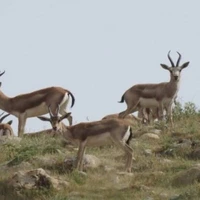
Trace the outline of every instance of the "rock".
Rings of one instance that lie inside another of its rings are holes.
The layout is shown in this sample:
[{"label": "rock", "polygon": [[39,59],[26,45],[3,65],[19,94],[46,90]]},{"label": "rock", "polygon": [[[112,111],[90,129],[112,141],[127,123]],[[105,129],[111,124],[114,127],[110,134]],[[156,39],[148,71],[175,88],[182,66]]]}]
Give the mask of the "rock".
[{"label": "rock", "polygon": [[184,198],[182,194],[178,195],[175,195],[168,200],[182,200]]},{"label": "rock", "polygon": [[95,157],[97,156],[86,154],[84,157],[84,167],[87,168],[96,168],[100,166],[100,162],[99,158]]},{"label": "rock", "polygon": [[169,164],[173,163],[173,161],[169,159],[164,158],[162,161],[164,163]]},{"label": "rock", "polygon": [[157,140],[161,138],[156,134],[152,133],[146,133],[142,135],[141,138],[148,139],[153,139]]},{"label": "rock", "polygon": [[183,186],[190,185],[197,181],[198,182],[200,182],[200,167],[195,166],[187,170],[179,172],[174,178],[172,182],[172,185],[179,187],[179,186]]},{"label": "rock", "polygon": [[200,147],[199,147],[195,149],[188,155],[189,157],[190,158],[196,160],[200,159]]},{"label": "rock", "polygon": [[156,134],[158,134],[158,135],[162,133],[162,131],[158,129],[151,129],[149,132]]},{"label": "rock", "polygon": [[169,195],[167,193],[163,192],[159,194],[161,200],[162,199],[168,199]]},{"label": "rock", "polygon": [[179,140],[170,145],[169,147],[162,152],[160,153],[162,153],[169,156],[179,155],[180,156],[188,156],[189,152],[191,152],[192,143],[191,140],[185,139],[179,139]]},{"label": "rock", "polygon": [[[12,169],[16,171],[21,170],[27,170],[28,167],[29,169],[33,167],[32,166],[29,162],[25,161],[22,162],[18,165],[14,165],[13,164]],[[7,166],[6,164],[6,168],[9,169],[7,168],[12,166],[9,166],[9,162]]]},{"label": "rock", "polygon": [[195,165],[194,163],[194,167],[196,167],[200,168],[200,163],[196,163]]},{"label": "rock", "polygon": [[106,166],[105,164],[104,169],[107,173],[108,172],[114,171],[116,169],[114,167]]},{"label": "rock", "polygon": [[152,155],[152,150],[150,149],[145,149],[144,151],[145,155],[148,155],[146,156],[151,155]]},{"label": "rock", "polygon": [[133,173],[125,172],[119,172],[116,174],[120,175],[129,176],[133,176],[134,174]]},{"label": "rock", "polygon": [[[97,159],[97,157],[93,155],[85,154],[83,158],[83,169],[85,170],[89,168],[93,168],[91,169],[99,167],[101,163],[99,159],[98,157]],[[74,168],[76,160],[76,158],[66,158],[64,162],[67,169],[71,169]]]},{"label": "rock", "polygon": [[8,185],[10,185],[16,188],[31,189],[47,188],[48,189],[52,188],[58,190],[63,189],[61,188],[65,188],[70,185],[69,184],[68,182],[57,179],[47,174],[42,168],[39,168],[34,170],[28,171],[20,171],[15,173],[13,177],[9,180],[8,181]]}]

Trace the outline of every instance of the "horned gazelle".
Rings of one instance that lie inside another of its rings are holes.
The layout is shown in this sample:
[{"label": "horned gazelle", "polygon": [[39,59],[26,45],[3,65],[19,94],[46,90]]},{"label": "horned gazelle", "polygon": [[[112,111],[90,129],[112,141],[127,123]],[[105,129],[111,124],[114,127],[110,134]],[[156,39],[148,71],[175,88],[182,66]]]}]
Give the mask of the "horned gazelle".
[{"label": "horned gazelle", "polygon": [[[80,123],[72,126],[68,126],[62,125],[62,129],[61,131],[63,136],[68,140],[76,145],[79,145],[78,153],[77,156],[76,167],[79,171],[83,171],[83,158],[86,146],[100,146],[108,144],[111,142],[115,143],[116,145],[124,151],[127,158],[125,169],[127,172],[131,172],[132,162],[132,149],[129,145],[130,140],[132,136],[132,131],[130,125],[124,120],[118,118],[114,119],[108,119],[97,121]],[[60,117],[56,114],[55,116],[49,108],[50,119],[43,116],[37,117],[44,121],[49,121],[51,124],[54,130],[58,130],[60,123],[63,119],[68,117],[72,113],[68,113]]]},{"label": "horned gazelle", "polygon": [[[59,113],[62,115],[66,114],[66,108],[69,101],[69,96],[71,96],[72,100],[71,108],[74,104],[75,103],[75,99],[72,93],[69,91],[63,88],[59,87],[49,87],[47,88],[42,89],[29,93],[23,94],[13,97],[9,97],[5,95],[1,90],[0,93],[0,109],[1,109],[17,117],[18,119],[18,136],[22,136],[23,135],[26,122],[27,118],[34,117],[48,113],[48,111],[47,107],[50,105],[52,111],[55,115],[57,109],[57,105],[60,104],[60,108]],[[68,118],[69,123],[72,124],[72,118],[70,115]],[[4,73],[0,74],[1,75]]]},{"label": "horned gazelle", "polygon": [[182,69],[186,68],[189,64],[189,62],[187,62],[179,66],[179,63],[181,59],[181,54],[178,52],[179,57],[175,66],[170,56],[170,50],[168,53],[168,58],[171,64],[171,67],[168,66],[164,64],[161,64],[162,67],[170,72],[170,81],[168,82],[164,82],[156,84],[138,84],[133,86],[125,92],[121,98],[120,104],[121,103],[125,101],[127,105],[127,109],[119,114],[119,118],[123,118],[127,115],[136,111],[137,111],[142,108],[156,108],[156,106],[159,110],[159,117],[162,117],[163,113],[163,109],[166,109],[168,118],[170,121],[172,126],[173,126],[172,115],[172,105],[176,97],[179,90],[179,89],[181,74]]}]

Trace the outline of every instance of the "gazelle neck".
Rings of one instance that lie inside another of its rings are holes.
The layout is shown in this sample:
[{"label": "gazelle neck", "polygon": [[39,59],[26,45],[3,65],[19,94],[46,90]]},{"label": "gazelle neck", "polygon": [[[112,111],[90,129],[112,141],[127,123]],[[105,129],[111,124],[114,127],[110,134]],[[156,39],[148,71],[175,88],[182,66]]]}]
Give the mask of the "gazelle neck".
[{"label": "gazelle neck", "polygon": [[177,92],[178,93],[180,86],[180,76],[178,80],[175,80],[173,76],[171,74],[170,80],[168,84],[168,89],[169,91],[167,92],[172,93],[170,94],[176,96]]},{"label": "gazelle neck", "polygon": [[0,92],[0,109],[1,109],[7,112],[10,112],[10,108],[9,110],[10,106],[10,98],[7,96],[1,91]]}]

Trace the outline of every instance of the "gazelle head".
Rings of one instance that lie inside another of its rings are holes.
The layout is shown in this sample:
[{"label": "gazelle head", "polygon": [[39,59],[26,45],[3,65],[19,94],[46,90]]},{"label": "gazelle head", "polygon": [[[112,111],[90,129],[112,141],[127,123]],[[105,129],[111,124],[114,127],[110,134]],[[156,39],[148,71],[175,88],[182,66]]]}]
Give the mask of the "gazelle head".
[{"label": "gazelle head", "polygon": [[171,80],[174,81],[179,81],[180,79],[180,77],[182,69],[186,68],[189,64],[189,62],[187,62],[179,66],[179,65],[181,58],[181,54],[178,52],[177,52],[179,56],[177,61],[176,64],[177,65],[175,65],[170,56],[170,50],[168,53],[168,58],[171,64],[171,67],[168,66],[164,64],[161,64],[162,67],[170,72]]},{"label": "gazelle head", "polygon": [[7,114],[3,116],[2,116],[4,113],[4,111],[1,115],[0,113],[0,118],[1,116],[0,120],[0,136],[10,136],[14,135],[11,125],[12,124],[12,120],[11,120],[6,123],[2,123],[2,122],[6,117],[10,115],[11,114]]},{"label": "gazelle head", "polygon": [[71,112],[64,114],[66,115],[60,116],[58,115],[60,107],[58,104],[57,110],[55,116],[52,112],[50,108],[50,106],[48,106],[48,110],[49,112],[50,118],[43,116],[38,116],[39,119],[43,121],[49,121],[51,123],[52,127],[53,130],[56,131],[60,129],[60,123],[63,119],[68,118],[71,114]]}]

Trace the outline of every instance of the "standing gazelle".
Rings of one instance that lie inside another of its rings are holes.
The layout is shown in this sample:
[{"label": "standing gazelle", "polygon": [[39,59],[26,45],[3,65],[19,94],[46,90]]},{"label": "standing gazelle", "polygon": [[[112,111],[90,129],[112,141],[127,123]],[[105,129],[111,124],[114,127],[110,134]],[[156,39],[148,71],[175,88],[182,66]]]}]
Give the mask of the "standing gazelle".
[{"label": "standing gazelle", "polygon": [[168,58],[171,64],[171,67],[168,66],[164,64],[161,64],[162,67],[170,72],[170,81],[168,82],[164,82],[156,84],[138,84],[133,86],[125,92],[121,98],[120,104],[121,103],[125,101],[127,105],[127,109],[119,114],[119,117],[122,118],[129,114],[139,110],[141,108],[156,108],[156,106],[159,110],[159,115],[163,115],[163,109],[165,108],[167,112],[168,119],[170,120],[172,126],[173,126],[172,115],[172,105],[177,94],[179,90],[180,81],[181,73],[182,69],[186,68],[189,64],[189,62],[187,62],[179,66],[179,63],[181,59],[181,55],[178,51],[179,57],[175,66],[170,56],[170,50],[168,53]]},{"label": "standing gazelle", "polygon": [[[113,142],[120,148],[125,152],[127,159],[126,163],[125,168],[127,172],[131,172],[132,160],[132,149],[129,145],[129,142],[132,137],[132,131],[130,125],[124,120],[117,118],[115,119],[107,119],[98,121],[81,123],[71,126],[65,126],[63,123],[61,128],[62,128],[61,132],[64,137],[71,142],[79,146],[78,152],[77,156],[76,167],[79,171],[83,171],[83,158],[86,146],[99,146],[109,144]],[[37,117],[44,121],[49,121],[51,124],[54,130],[59,130],[60,126],[60,123],[63,119],[68,117],[72,113],[68,113],[60,117],[56,114],[55,116],[49,109],[50,118],[48,118],[43,116]]]},{"label": "standing gazelle", "polygon": [[[1,109],[17,117],[18,119],[18,136],[22,136],[23,135],[26,122],[26,118],[34,117],[48,113],[48,111],[47,107],[50,106],[53,113],[55,114],[57,109],[57,106],[59,103],[60,107],[59,113],[62,115],[66,114],[66,108],[69,101],[69,96],[71,96],[72,100],[71,108],[74,104],[75,103],[75,99],[72,93],[69,91],[63,88],[59,87],[49,87],[47,88],[41,89],[30,93],[22,94],[14,97],[10,97],[6,96],[0,89],[0,109]],[[73,117],[69,116],[68,120],[71,126],[72,122],[72,118]]]}]

